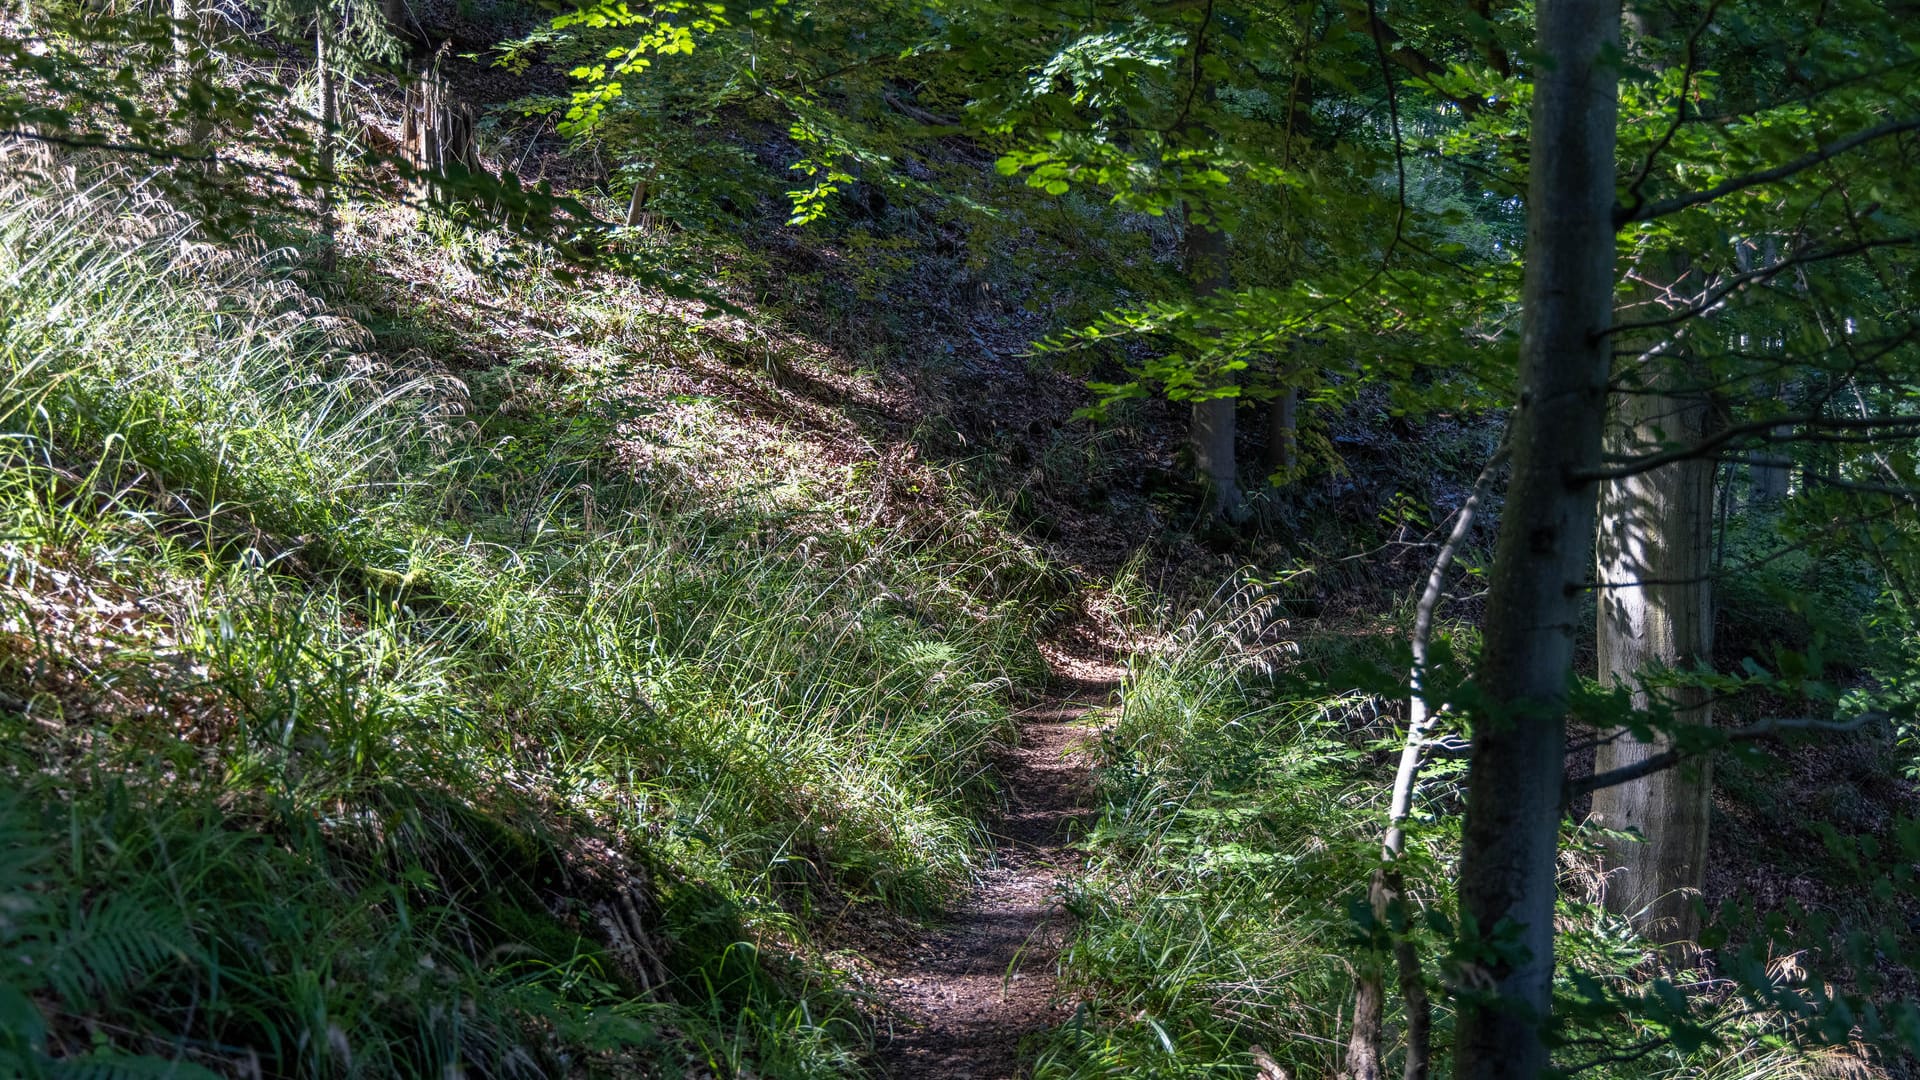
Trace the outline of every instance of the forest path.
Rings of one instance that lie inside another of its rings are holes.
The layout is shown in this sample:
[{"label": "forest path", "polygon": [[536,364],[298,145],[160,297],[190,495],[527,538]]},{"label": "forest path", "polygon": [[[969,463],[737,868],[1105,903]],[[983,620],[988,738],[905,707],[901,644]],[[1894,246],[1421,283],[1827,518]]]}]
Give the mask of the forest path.
[{"label": "forest path", "polygon": [[895,1018],[891,1035],[883,1033],[876,1057],[883,1074],[895,1080],[1009,1080],[1027,1074],[1022,1041],[1063,1021],[1073,1005],[1056,999],[1055,963],[1071,929],[1070,917],[1059,902],[1060,882],[1078,869],[1069,845],[1095,815],[1091,770],[1093,740],[1099,735],[1089,716],[1114,704],[1122,670],[1109,662],[1052,655],[1054,677],[1046,698],[1016,713],[1021,738],[996,761],[1007,790],[1007,813],[989,825],[997,843],[997,858],[974,891],[942,925],[881,962]]}]

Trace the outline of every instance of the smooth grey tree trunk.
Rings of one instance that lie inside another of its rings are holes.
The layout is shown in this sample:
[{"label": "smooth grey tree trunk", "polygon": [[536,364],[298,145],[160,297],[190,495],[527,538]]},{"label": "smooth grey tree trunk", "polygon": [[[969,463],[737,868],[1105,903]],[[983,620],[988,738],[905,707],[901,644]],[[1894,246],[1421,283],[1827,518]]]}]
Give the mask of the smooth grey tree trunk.
[{"label": "smooth grey tree trunk", "polygon": [[[1190,443],[1197,478],[1207,489],[1207,516],[1233,519],[1241,503],[1235,454],[1237,397],[1219,397],[1192,403]],[[1225,235],[1214,228],[1190,222],[1185,227],[1183,239],[1189,276],[1196,297],[1204,299],[1225,289],[1230,279]]]},{"label": "smooth grey tree trunk", "polygon": [[1580,603],[1594,541],[1596,489],[1589,476],[1599,467],[1607,402],[1614,265],[1615,162],[1620,0],[1541,0],[1537,14],[1539,69],[1532,114],[1519,399],[1511,421],[1513,470],[1502,517],[1487,601],[1459,879],[1459,897],[1467,929],[1489,947],[1486,961],[1465,974],[1487,995],[1463,995],[1456,1025],[1455,1075],[1466,1080],[1535,1080],[1548,1065],[1544,1036],[1553,967],[1553,924],[1567,701]]},{"label": "smooth grey tree trunk", "polygon": [[[1595,563],[1600,586],[1596,608],[1597,673],[1603,685],[1628,689],[1634,710],[1670,705],[1678,723],[1706,725],[1712,722],[1711,697],[1701,687],[1676,687],[1660,676],[1711,662],[1715,462],[1704,456],[1603,483]],[[1711,812],[1711,761],[1705,757],[1593,793],[1589,820],[1610,830],[1639,833],[1641,840],[1606,839],[1604,902],[1609,910],[1627,916],[1642,934],[1663,946],[1694,941],[1700,928],[1693,901],[1704,885]],[[1711,433],[1715,414],[1706,371],[1656,333],[1647,341],[1619,342],[1638,351],[1616,375],[1617,396],[1606,439],[1609,460],[1619,460],[1698,443]],[[1672,252],[1654,252],[1641,263],[1640,284],[1629,298],[1637,320],[1671,314],[1666,298],[1684,292],[1688,260]],[[1644,742],[1616,729],[1596,748],[1595,773],[1629,766],[1672,749],[1673,738],[1663,732]],[[1639,5],[1627,15],[1634,46],[1656,45],[1669,35],[1667,11]]]},{"label": "smooth grey tree trunk", "polygon": [[[1680,724],[1711,724],[1711,698],[1703,688],[1662,685],[1661,673],[1694,668],[1710,660],[1712,644],[1712,565],[1715,462],[1701,457],[1603,484],[1597,563],[1600,592],[1597,608],[1598,669],[1603,684],[1630,688],[1634,708],[1643,710],[1658,702],[1672,707]],[[1608,829],[1640,832],[1645,842],[1607,841],[1607,908],[1630,917],[1637,929],[1661,944],[1693,940],[1699,928],[1692,900],[1703,885],[1711,806],[1710,763],[1704,758],[1594,793],[1590,819]],[[1714,411],[1704,392],[1662,392],[1693,377],[1685,368],[1678,372],[1655,372],[1641,392],[1622,395],[1608,440],[1612,454],[1640,456],[1677,443],[1696,443],[1710,433]],[[1645,742],[1616,731],[1597,749],[1596,774],[1627,766],[1672,748],[1672,738],[1662,732]]]}]

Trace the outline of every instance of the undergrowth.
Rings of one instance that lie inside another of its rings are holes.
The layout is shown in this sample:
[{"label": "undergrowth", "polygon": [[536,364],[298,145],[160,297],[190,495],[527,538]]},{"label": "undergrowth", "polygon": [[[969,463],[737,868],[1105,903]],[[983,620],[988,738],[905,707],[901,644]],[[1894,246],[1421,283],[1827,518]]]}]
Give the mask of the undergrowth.
[{"label": "undergrowth", "polygon": [[1253,1075],[1263,1058],[1310,1075],[1331,1075],[1339,1066],[1340,998],[1351,981],[1344,960],[1351,928],[1347,913],[1381,789],[1368,757],[1377,711],[1370,696],[1354,690],[1299,700],[1282,691],[1283,674],[1296,660],[1273,596],[1257,591],[1232,595],[1173,629],[1165,646],[1132,661],[1117,722],[1103,743],[1102,815],[1088,838],[1093,870],[1069,899],[1082,923],[1063,961],[1089,1003],[1054,1034],[1035,1072],[1040,1077]]},{"label": "undergrowth", "polygon": [[982,755],[1008,732],[1008,689],[1041,670],[1029,636],[1048,604],[982,535],[927,539],[872,520],[831,489],[736,490],[723,500],[621,475],[608,458],[578,482],[505,455],[608,455],[566,417],[512,421],[425,354],[380,355],[288,251],[213,247],[160,201],[116,180],[87,190],[7,190],[0,218],[0,546],[0,762],[12,790],[0,812],[0,1072],[281,1076],[840,1075],[853,1070],[867,1032],[855,991],[808,945],[808,917],[826,900],[930,911],[972,872],[983,844],[974,813],[994,796]]},{"label": "undergrowth", "polygon": [[[1396,982],[1388,946],[1397,935],[1415,942],[1435,1002],[1433,1060],[1446,1062],[1453,1020],[1441,988],[1471,977],[1469,964],[1452,955],[1453,879],[1463,798],[1465,733],[1444,717],[1426,764],[1399,862],[1410,912],[1383,926],[1367,904],[1367,884],[1377,865],[1403,718],[1405,651],[1386,630],[1402,619],[1356,617],[1297,629],[1284,620],[1285,586],[1253,584],[1224,594],[1162,635],[1162,646],[1132,659],[1117,721],[1102,743],[1099,818],[1084,841],[1090,870],[1067,895],[1079,923],[1062,960],[1064,977],[1083,1002],[1071,1019],[1048,1034],[1034,1074],[1043,1080],[1107,1077],[1240,1077],[1248,1080],[1341,1075],[1352,1020],[1356,977],[1371,963]],[[1657,950],[1599,905],[1593,840],[1569,822],[1559,915],[1558,1068],[1590,1077],[1834,1077],[1868,1075],[1865,1060],[1851,1052],[1799,1046],[1780,1016],[1748,1009],[1730,983],[1705,969],[1669,972],[1694,996],[1714,1039],[1667,1041],[1657,1023],[1586,1007],[1591,986],[1632,996],[1659,963]],[[1396,1075],[1406,1046],[1398,994],[1389,994],[1383,1051]],[[1460,670],[1477,645],[1470,626],[1442,638],[1442,666]],[[1775,977],[1796,978],[1788,961]]]}]

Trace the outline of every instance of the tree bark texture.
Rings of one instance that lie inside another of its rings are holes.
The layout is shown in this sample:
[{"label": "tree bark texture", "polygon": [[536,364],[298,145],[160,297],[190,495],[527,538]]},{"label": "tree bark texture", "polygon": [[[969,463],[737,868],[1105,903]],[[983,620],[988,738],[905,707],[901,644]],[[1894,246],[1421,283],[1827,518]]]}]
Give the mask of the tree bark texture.
[{"label": "tree bark texture", "polygon": [[211,116],[198,100],[212,78],[206,69],[205,50],[209,46],[212,30],[212,21],[206,8],[195,5],[195,0],[172,0],[171,11],[175,76],[178,80],[189,111],[184,133],[186,144],[195,153],[207,153],[212,134]]},{"label": "tree bark texture", "polygon": [[1290,477],[1298,463],[1297,425],[1298,391],[1293,387],[1285,387],[1274,399],[1269,407],[1268,441],[1265,465],[1270,476]]},{"label": "tree bark texture", "polygon": [[[1207,489],[1207,516],[1232,518],[1241,504],[1235,455],[1237,397],[1217,397],[1192,403],[1190,442],[1197,478]],[[1212,227],[1188,221],[1183,236],[1188,272],[1196,297],[1204,299],[1225,289],[1230,279],[1225,235]]]},{"label": "tree bark texture", "polygon": [[[1598,677],[1605,686],[1628,688],[1635,711],[1669,705],[1680,724],[1711,724],[1711,700],[1705,690],[1662,685],[1661,673],[1697,667],[1711,660],[1715,461],[1703,457],[1608,481],[1602,487],[1596,556]],[[1711,805],[1710,759],[1699,759],[1594,793],[1589,819],[1610,830],[1639,833],[1643,841],[1607,839],[1604,903],[1652,940],[1665,944],[1693,941],[1700,930],[1692,901],[1704,884]],[[1614,415],[1605,439],[1611,461],[1699,443],[1712,432],[1715,411],[1704,369],[1656,331],[1649,340],[1620,342],[1631,357],[1615,375]],[[1637,319],[1668,315],[1688,276],[1687,258],[1675,252],[1650,252],[1642,259],[1638,285],[1627,300]],[[1668,9],[1638,4],[1628,11],[1629,48],[1646,54],[1655,71],[1665,68],[1658,49],[1672,36]],[[1673,739],[1662,732],[1646,743],[1616,730],[1596,749],[1596,774],[1631,765],[1672,749]]]},{"label": "tree bark texture", "polygon": [[[1604,685],[1629,688],[1636,711],[1661,703],[1674,709],[1679,724],[1711,724],[1711,698],[1703,688],[1662,686],[1659,673],[1703,666],[1711,657],[1715,461],[1702,456],[1603,483],[1596,559],[1598,575],[1597,638],[1599,676]],[[1594,793],[1590,818],[1607,829],[1640,832],[1645,842],[1608,840],[1605,903],[1610,910],[1628,916],[1642,933],[1663,944],[1694,939],[1699,927],[1692,900],[1703,885],[1711,805],[1710,762],[1704,758]],[[1700,373],[1682,357],[1642,354],[1641,370],[1622,372],[1607,440],[1609,454],[1630,457],[1699,442],[1712,433],[1715,412]],[[1594,771],[1601,774],[1667,751],[1674,743],[1662,732],[1646,743],[1618,730],[1598,747]],[[1650,289],[1640,299],[1652,302]]]},{"label": "tree bark texture", "polygon": [[1544,1033],[1553,967],[1553,919],[1567,700],[1580,602],[1594,541],[1595,485],[1586,479],[1600,464],[1610,362],[1615,228],[1613,223],[1620,0],[1542,0],[1537,14],[1540,65],[1532,116],[1519,401],[1511,419],[1513,469],[1497,542],[1485,617],[1458,890],[1467,933],[1477,939],[1479,959],[1466,976],[1479,986],[1462,994],[1456,1030],[1455,1075],[1466,1080],[1534,1080],[1548,1065]]},{"label": "tree bark texture", "polygon": [[[468,170],[478,170],[478,160],[474,145],[475,118],[471,106],[453,99],[437,57],[419,79],[407,87],[404,100],[401,144],[407,161],[428,177],[445,175],[451,166],[457,165]],[[415,196],[426,200],[435,194],[433,181],[423,178],[415,184]]]},{"label": "tree bark texture", "polygon": [[338,126],[338,107],[335,65],[329,38],[330,13],[323,10],[316,22],[315,55],[319,97],[320,123],[317,152],[317,171],[319,175],[319,213],[322,238],[321,262],[324,268],[332,270],[336,260],[337,229],[333,180],[336,166],[335,139]]},{"label": "tree bark texture", "polygon": [[1373,956],[1356,973],[1355,985],[1356,991],[1350,1036],[1340,1077],[1344,1080],[1381,1080],[1384,1075],[1382,1057],[1384,1002],[1384,972],[1379,965],[1379,958]]}]

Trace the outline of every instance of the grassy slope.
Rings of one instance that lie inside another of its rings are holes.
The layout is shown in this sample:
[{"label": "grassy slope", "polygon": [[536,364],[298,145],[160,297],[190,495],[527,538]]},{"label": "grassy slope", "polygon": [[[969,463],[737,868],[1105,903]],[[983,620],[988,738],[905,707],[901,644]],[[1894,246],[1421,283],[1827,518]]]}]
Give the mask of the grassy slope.
[{"label": "grassy slope", "polygon": [[12,190],[0,228],[4,353],[0,714],[11,795],[0,808],[0,937],[24,960],[0,982],[7,1068],[52,1074],[51,1055],[145,1055],[230,1072],[309,1076],[602,1073],[826,1075],[848,1071],[866,1034],[858,988],[809,942],[814,911],[852,901],[926,911],[968,875],[981,851],[974,813],[994,796],[982,751],[1006,733],[1009,693],[1042,674],[1031,636],[1053,608],[1050,573],[986,511],[948,496],[938,473],[865,442],[861,424],[779,386],[799,376],[833,382],[840,401],[885,388],[797,349],[761,366],[727,366],[755,327],[733,325],[734,342],[705,340],[652,297],[472,275],[442,241],[369,211],[354,222],[338,279],[312,281],[288,252],[235,253],[193,243],[189,224],[136,195]]}]

